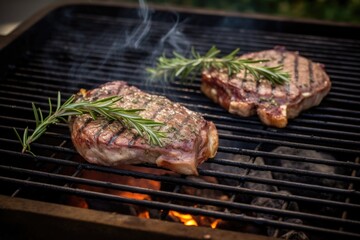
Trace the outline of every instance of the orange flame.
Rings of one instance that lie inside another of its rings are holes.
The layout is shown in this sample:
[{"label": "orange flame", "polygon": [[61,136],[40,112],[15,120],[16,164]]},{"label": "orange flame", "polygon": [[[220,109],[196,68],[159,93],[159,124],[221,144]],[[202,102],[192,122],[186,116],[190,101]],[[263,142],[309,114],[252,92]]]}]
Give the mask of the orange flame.
[{"label": "orange flame", "polygon": [[169,211],[169,215],[173,217],[178,218],[184,225],[189,226],[198,226],[198,224],[194,218],[189,214],[182,214],[178,212],[174,211],[170,210],[172,211]]},{"label": "orange flame", "polygon": [[221,221],[221,219],[217,219],[209,225],[212,227],[210,228],[215,229],[217,226]]},{"label": "orange flame", "polygon": [[151,200],[150,196],[145,194],[138,193],[126,192],[117,192],[117,195],[123,197],[134,199],[143,200]]},{"label": "orange flame", "polygon": [[142,211],[144,212],[140,212],[138,215],[138,217],[143,218],[150,219],[150,215],[148,211]]},{"label": "orange flame", "polygon": [[[161,187],[160,182],[154,180],[142,179],[137,179],[132,177],[124,176],[120,176],[113,174],[106,174],[90,170],[86,170],[82,173],[82,177],[85,178],[109,182],[112,182],[132,186],[138,186],[149,189],[160,190]],[[169,215],[174,221],[178,221],[182,222],[185,226],[209,226],[212,228],[216,228],[221,221],[220,219],[215,219],[210,217],[200,216],[193,216],[189,214],[183,214],[176,211],[169,211]],[[129,192],[122,191],[79,184],[77,187],[82,189],[99,192],[102,192],[132,199],[145,200],[152,201],[151,196],[146,194]],[[78,197],[74,197],[69,199],[70,206],[71,205],[83,208],[89,208],[88,204],[85,199]],[[136,166],[126,165],[121,167],[121,169],[137,171],[146,173],[150,171],[149,169]],[[142,208],[136,208],[135,210],[138,217],[141,218],[150,219],[150,212]],[[79,92],[83,95],[86,95],[86,90],[83,89]],[[169,172],[158,172],[159,176]],[[150,173],[153,173],[153,168]]]}]

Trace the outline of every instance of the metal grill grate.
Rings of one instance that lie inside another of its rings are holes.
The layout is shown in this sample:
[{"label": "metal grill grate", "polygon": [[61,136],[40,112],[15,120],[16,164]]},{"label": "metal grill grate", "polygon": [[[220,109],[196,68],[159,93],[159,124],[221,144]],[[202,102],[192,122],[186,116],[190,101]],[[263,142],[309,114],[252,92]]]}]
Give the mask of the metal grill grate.
[{"label": "metal grill grate", "polygon": [[[301,231],[312,237],[360,237],[359,226],[360,198],[359,185],[360,127],[358,123],[360,114],[360,98],[358,94],[360,69],[360,42],[345,35],[341,38],[332,36],[320,36],[313,34],[320,26],[235,17],[226,17],[183,13],[179,15],[169,12],[159,11],[153,12],[151,23],[139,20],[136,9],[113,7],[74,6],[62,8],[51,13],[0,52],[1,69],[0,94],[0,151],[1,155],[0,174],[1,194],[66,204],[63,196],[79,196],[89,199],[128,204],[162,210],[158,218],[165,219],[169,210],[216,218],[237,223],[241,226],[248,224],[264,230],[259,233],[280,237],[279,232],[285,229]],[[31,102],[47,110],[47,98],[56,96],[57,91],[61,91],[65,98],[83,88],[90,88],[115,79],[124,80],[148,92],[165,95],[171,99],[203,114],[205,118],[214,122],[219,130],[220,144],[218,156],[201,165],[199,170],[200,176],[217,178],[217,182],[196,181],[182,176],[151,173],[156,170],[156,166],[142,166],[146,172],[91,165],[81,160],[72,146],[67,125],[62,123],[52,127],[33,147],[36,157],[21,154],[12,127],[22,132],[26,126],[34,127]],[[215,44],[226,53],[240,46],[243,52],[256,51],[272,48],[276,45],[282,45],[316,61],[325,64],[333,84],[331,92],[319,106],[303,113],[283,130],[263,126],[256,117],[242,118],[229,114],[202,95],[199,89],[199,77],[191,83],[147,83],[144,70],[164,51],[179,50],[186,51],[192,45],[202,53]],[[89,178],[88,172],[103,173],[113,176],[125,176],[156,181],[170,189],[153,190],[143,187]],[[152,200],[140,200],[103,192],[89,188],[80,188],[79,185],[150,195]],[[199,190],[207,189],[219,191],[228,197],[227,201],[206,196],[195,196],[180,190],[189,187]],[[278,147],[286,147],[319,151],[325,153],[325,157],[273,151]],[[254,204],[254,200],[260,198],[268,199],[282,203],[280,207]],[[306,163],[308,167],[302,169],[282,164],[284,160],[293,164]],[[313,166],[324,166],[332,171],[321,171]],[[295,202],[299,209],[290,208]],[[201,208],[206,204],[215,208]],[[248,160],[239,161],[240,156]],[[332,29],[329,25],[323,28]]]}]

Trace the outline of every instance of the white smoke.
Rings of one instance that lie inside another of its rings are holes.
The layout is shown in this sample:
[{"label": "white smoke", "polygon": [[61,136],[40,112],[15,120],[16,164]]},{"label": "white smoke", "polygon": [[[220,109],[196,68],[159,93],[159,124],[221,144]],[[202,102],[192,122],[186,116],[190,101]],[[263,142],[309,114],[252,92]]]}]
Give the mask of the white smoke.
[{"label": "white smoke", "polygon": [[141,20],[142,20],[140,24],[133,30],[130,33],[126,32],[126,39],[125,43],[123,47],[133,48],[138,49],[142,42],[148,35],[151,28],[152,19],[152,16],[147,4],[143,0],[139,0],[139,5],[140,7],[138,11],[138,15]]},{"label": "white smoke", "polygon": [[[142,52],[144,57],[140,62],[134,71],[141,80],[143,84],[146,84],[147,90],[151,90],[151,85],[155,84],[159,86],[167,84],[163,82],[153,82],[149,85],[149,75],[146,71],[146,67],[154,67],[159,56],[165,53],[168,54],[174,51],[183,54],[189,53],[191,44],[185,35],[182,30],[184,21],[180,23],[180,18],[178,13],[174,12],[170,15],[166,15],[167,22],[162,22],[159,28],[158,22],[154,22],[153,18],[157,12],[149,8],[147,4],[144,0],[139,0],[139,8],[137,12],[138,19],[138,23],[122,30],[112,35],[108,32],[113,31],[115,25],[109,25],[109,28],[105,28],[92,37],[88,38],[80,33],[77,39],[77,43],[82,45],[77,49],[68,49],[79,57],[79,61],[73,64],[68,74],[71,79],[83,80],[83,76],[90,76],[95,78],[98,76],[109,81],[116,80],[113,75],[113,71],[107,71],[105,70],[108,65],[115,66],[126,63],[126,55],[133,51]],[[100,56],[99,53],[95,64],[92,57],[96,51],[100,51]],[[120,75],[123,73],[119,72],[114,74]],[[103,47],[98,50],[98,46]],[[77,81],[73,81],[75,86]],[[107,45],[103,44],[106,40]],[[163,81],[158,79],[155,81]]]}]

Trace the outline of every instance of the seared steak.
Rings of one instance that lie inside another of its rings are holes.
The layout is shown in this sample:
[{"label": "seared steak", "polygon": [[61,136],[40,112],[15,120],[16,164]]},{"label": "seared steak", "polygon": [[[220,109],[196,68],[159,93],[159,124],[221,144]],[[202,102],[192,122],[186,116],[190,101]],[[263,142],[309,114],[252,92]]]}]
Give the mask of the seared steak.
[{"label": "seared steak", "polygon": [[263,79],[259,81],[255,81],[253,77],[243,71],[233,75],[229,76],[226,69],[218,70],[212,69],[203,71],[201,88],[204,93],[215,102],[219,104],[230,112],[245,117],[253,115],[257,113],[263,123],[267,125],[282,128],[286,126],[289,118],[295,118],[302,111],[319,104],[331,89],[331,83],[321,64],[312,62],[312,61],[301,56],[296,52],[285,51],[285,49],[275,49],[241,55],[241,58],[254,59],[267,59],[271,61],[262,63],[267,66],[272,66],[283,65],[283,71],[290,73],[290,81],[283,85],[273,85],[267,80]]},{"label": "seared steak", "polygon": [[119,107],[127,109],[145,109],[138,114],[144,118],[151,119],[166,124],[159,130],[167,133],[167,137],[163,139],[163,147],[150,145],[146,139],[138,135],[136,131],[127,129],[118,121],[109,121],[103,118],[92,119],[90,115],[86,114],[74,117],[70,122],[71,136],[75,147],[80,154],[89,162],[103,165],[112,166],[122,164],[155,163],[159,166],[169,169],[182,174],[197,174],[197,166],[201,163],[209,158],[213,157],[216,153],[218,145],[218,137],[215,125],[211,122],[205,120],[200,114],[189,110],[180,104],[171,102],[170,100],[162,96],[152,95],[144,92],[133,86],[128,86],[124,81],[114,81],[102,85],[95,89],[86,92],[84,98],[91,101],[92,100],[104,98],[110,96],[118,95],[123,98],[117,103]]}]

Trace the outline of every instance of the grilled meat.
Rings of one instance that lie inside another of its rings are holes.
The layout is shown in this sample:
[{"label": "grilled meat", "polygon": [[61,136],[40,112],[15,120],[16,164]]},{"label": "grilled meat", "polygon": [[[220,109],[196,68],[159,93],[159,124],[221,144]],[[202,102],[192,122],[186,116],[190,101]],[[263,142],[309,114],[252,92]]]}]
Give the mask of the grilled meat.
[{"label": "grilled meat", "polygon": [[203,71],[201,88],[205,95],[226,109],[231,113],[246,117],[253,115],[257,113],[263,123],[267,125],[282,128],[286,126],[289,119],[294,118],[299,115],[301,111],[320,104],[321,100],[327,95],[331,87],[331,83],[321,64],[312,62],[312,61],[301,56],[296,52],[285,51],[285,49],[277,48],[279,49],[269,50],[242,55],[241,58],[254,59],[267,59],[271,61],[264,63],[267,66],[272,66],[283,65],[283,71],[290,73],[290,82],[283,85],[273,85],[267,80],[263,79],[259,81],[255,81],[253,77],[243,71],[233,75],[229,76],[226,69],[218,70],[212,69]]},{"label": "grilled meat", "polygon": [[87,114],[74,117],[70,122],[71,135],[75,148],[88,162],[109,166],[121,164],[156,163],[158,166],[166,168],[182,174],[192,175],[197,175],[197,166],[201,163],[209,158],[213,157],[216,153],[218,145],[218,135],[215,125],[211,122],[205,120],[200,114],[189,110],[180,104],[171,102],[170,100],[162,96],[152,95],[144,92],[133,86],[128,86],[124,81],[114,81],[102,85],[90,91],[86,92],[85,98],[89,100],[101,99],[110,96],[118,95],[123,98],[117,103],[119,107],[127,109],[145,109],[138,114],[142,117],[165,123],[161,130],[167,133],[167,138],[163,139],[163,147],[149,145],[148,140],[140,136],[133,130],[125,128],[119,121],[110,122],[102,117],[94,120]]}]

